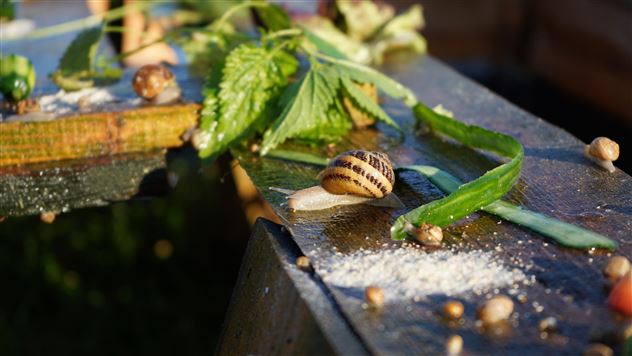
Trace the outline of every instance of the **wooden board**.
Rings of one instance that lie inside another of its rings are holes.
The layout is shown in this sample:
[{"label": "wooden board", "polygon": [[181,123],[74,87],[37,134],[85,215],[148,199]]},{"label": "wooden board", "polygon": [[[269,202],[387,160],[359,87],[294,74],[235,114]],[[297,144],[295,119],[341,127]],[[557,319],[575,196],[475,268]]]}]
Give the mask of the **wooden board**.
[{"label": "wooden board", "polygon": [[[459,250],[495,250],[499,258],[510,266],[532,266],[526,273],[536,276],[536,284],[523,290],[527,297],[526,304],[516,302],[519,323],[510,329],[507,337],[495,337],[477,328],[474,322],[475,306],[483,300],[475,295],[461,298],[466,306],[466,324],[457,327],[443,322],[436,314],[444,297],[386,305],[379,315],[363,308],[362,292],[325,283],[345,317],[370,352],[384,355],[443,354],[445,339],[454,332],[464,337],[466,354],[581,354],[590,342],[625,323],[605,306],[606,294],[601,269],[610,254],[603,251],[579,251],[556,246],[537,234],[481,212],[448,228],[446,242]],[[419,99],[432,106],[441,104],[462,120],[512,135],[525,145],[526,158],[521,178],[506,199],[525,207],[597,231],[619,241],[618,254],[632,256],[632,179],[620,170],[610,174],[593,165],[582,156],[583,143],[564,131],[523,111],[428,57],[390,61],[386,69],[396,79],[413,89]],[[361,249],[397,248],[400,244],[389,240],[389,227],[397,216],[418,205],[441,197],[442,193],[425,180],[411,173],[400,174],[395,190],[407,207],[398,211],[363,206],[338,208],[310,213],[290,213],[284,203],[285,198],[268,187],[298,189],[317,184],[318,167],[254,157],[245,152],[241,158],[241,164],[292,234],[304,254],[314,254],[315,274],[326,269],[327,258],[336,252],[347,253]],[[394,134],[385,128],[354,133],[338,150],[350,148],[377,149],[388,153],[397,164],[428,164],[440,167],[465,181],[473,179],[499,163],[491,157],[431,136],[416,136],[409,109],[388,100],[384,108],[409,132],[403,144],[398,143]],[[558,333],[542,338],[537,326],[540,319],[549,316],[557,318],[561,327]]]},{"label": "wooden board", "polygon": [[261,355],[282,354],[319,355],[336,353],[344,355],[365,355],[367,351],[340,312],[337,305],[321,281],[309,271],[299,269],[294,262],[302,254],[289,234],[278,225],[260,218],[256,224],[245,253],[224,325],[221,340],[217,350],[218,355]]},{"label": "wooden board", "polygon": [[158,150],[141,153],[61,161],[0,168],[0,216],[12,216],[37,215],[43,212],[66,212],[73,209],[106,205],[111,202],[127,200],[140,195],[151,195],[164,192],[168,184],[165,150]]}]

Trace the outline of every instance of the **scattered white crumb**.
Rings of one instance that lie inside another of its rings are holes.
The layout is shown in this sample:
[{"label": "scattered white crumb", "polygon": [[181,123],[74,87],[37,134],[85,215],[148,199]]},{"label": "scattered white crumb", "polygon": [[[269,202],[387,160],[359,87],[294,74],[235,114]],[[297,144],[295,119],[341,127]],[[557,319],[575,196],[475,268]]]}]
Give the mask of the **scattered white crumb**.
[{"label": "scattered white crumb", "polygon": [[456,252],[445,250],[430,252],[414,247],[406,246],[396,249],[387,249],[375,251],[361,250],[347,255],[336,253],[320,261],[318,270],[324,281],[339,287],[356,289],[359,293],[371,284],[383,288],[387,300],[392,301],[411,299],[416,300],[432,295],[443,295],[450,296],[487,293],[487,291],[514,285],[518,283],[529,284],[534,282],[534,278],[528,278],[520,269],[508,267],[494,257],[493,253],[479,250],[466,252]]},{"label": "scattered white crumb", "polygon": [[[138,106],[142,103],[142,99],[135,94],[130,84],[127,80],[122,80],[113,86],[88,88],[72,92],[67,92],[61,90],[54,94],[50,95],[40,96],[39,101],[40,107],[43,112],[51,113],[56,116],[60,116],[78,112],[103,111],[109,109],[124,109]],[[89,110],[80,107],[80,101],[82,101],[82,105],[89,105]]]}]

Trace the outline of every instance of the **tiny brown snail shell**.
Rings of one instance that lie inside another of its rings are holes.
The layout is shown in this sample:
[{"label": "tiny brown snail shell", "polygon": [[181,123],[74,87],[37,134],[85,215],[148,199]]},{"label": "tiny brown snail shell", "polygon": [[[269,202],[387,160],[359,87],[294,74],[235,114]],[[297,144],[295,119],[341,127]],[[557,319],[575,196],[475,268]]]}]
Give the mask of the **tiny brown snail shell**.
[{"label": "tiny brown snail shell", "polygon": [[618,159],[620,151],[619,146],[616,142],[606,137],[597,137],[592,141],[590,145],[585,145],[584,154],[589,158],[610,172],[614,172],[615,168],[612,162]]},{"label": "tiny brown snail shell", "polygon": [[178,87],[173,74],[168,68],[162,65],[150,64],[141,67],[135,74],[132,80],[132,86],[137,95],[149,101],[162,104],[174,101],[180,97],[180,90]]},{"label": "tiny brown snail shell", "polygon": [[377,206],[396,208],[404,207],[396,195],[392,193],[394,182],[394,172],[391,162],[386,154],[378,152],[358,150],[344,152],[337,156],[320,174],[320,185],[296,191],[289,191],[274,188],[274,190],[289,194],[288,199],[288,207],[293,210],[320,210],[339,205],[366,204]]}]

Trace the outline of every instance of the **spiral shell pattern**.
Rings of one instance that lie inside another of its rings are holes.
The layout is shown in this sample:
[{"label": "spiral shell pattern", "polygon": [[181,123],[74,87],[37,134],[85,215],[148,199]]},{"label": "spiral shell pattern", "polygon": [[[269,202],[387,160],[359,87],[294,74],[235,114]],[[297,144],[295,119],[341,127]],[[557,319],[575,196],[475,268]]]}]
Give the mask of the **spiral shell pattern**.
[{"label": "spiral shell pattern", "polygon": [[330,193],[335,194],[350,194],[372,198],[382,198],[387,195],[392,191],[394,182],[394,173],[391,162],[386,154],[380,152],[357,150],[345,152],[336,157],[325,170],[321,171],[321,186]]}]

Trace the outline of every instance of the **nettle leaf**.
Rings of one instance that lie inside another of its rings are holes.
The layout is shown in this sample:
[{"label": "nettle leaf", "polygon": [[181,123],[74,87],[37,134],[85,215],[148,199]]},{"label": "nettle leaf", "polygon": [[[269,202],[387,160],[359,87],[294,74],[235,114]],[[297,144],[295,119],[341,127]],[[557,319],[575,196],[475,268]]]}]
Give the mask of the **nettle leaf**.
[{"label": "nettle leaf", "polygon": [[336,98],[340,83],[338,75],[330,66],[313,63],[310,69],[300,80],[289,87],[280,99],[280,104],[286,106],[279,118],[274,122],[273,126],[266,134],[264,138],[261,152],[264,154],[289,138],[296,137],[314,130],[319,127],[324,127],[323,123],[327,118],[328,111]]},{"label": "nettle leaf", "polygon": [[295,138],[301,141],[305,141],[310,144],[317,144],[325,142],[339,141],[353,126],[352,120],[345,109],[339,97],[337,97],[327,111],[327,114],[317,124],[317,126],[310,130],[301,133]]},{"label": "nettle leaf", "polygon": [[203,134],[208,134],[208,141],[201,147],[200,156],[204,158],[217,156],[232,145],[239,142],[253,134],[265,124],[261,122],[272,116],[267,107],[287,84],[287,74],[291,72],[288,65],[289,59],[283,51],[272,51],[266,48],[245,44],[232,51],[226,58],[221,83],[216,85],[217,77],[211,78],[207,89],[201,129]]},{"label": "nettle leaf", "polygon": [[371,83],[388,95],[394,98],[403,100],[407,106],[413,106],[417,103],[417,99],[412,91],[394,80],[376,70],[369,67],[346,60],[331,58],[332,59],[325,59],[334,64],[339,71],[354,80],[360,83]]},{"label": "nettle leaf", "polygon": [[91,29],[87,29],[78,34],[77,36],[66,49],[61,59],[57,69],[51,76],[52,80],[62,89],[72,91],[94,86],[94,68],[95,58],[99,42],[103,34],[103,26],[99,26]]},{"label": "nettle leaf", "polygon": [[345,93],[352,101],[356,107],[372,117],[392,127],[402,133],[402,131],[398,124],[374,101],[370,98],[358,87],[356,83],[347,76],[342,76],[341,80]]}]

